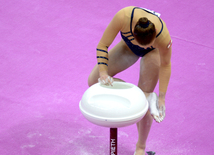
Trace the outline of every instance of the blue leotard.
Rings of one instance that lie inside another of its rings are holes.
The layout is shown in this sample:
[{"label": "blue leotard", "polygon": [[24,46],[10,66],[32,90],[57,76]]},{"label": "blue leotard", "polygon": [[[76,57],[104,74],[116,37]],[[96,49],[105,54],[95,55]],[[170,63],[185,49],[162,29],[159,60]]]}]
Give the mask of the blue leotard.
[{"label": "blue leotard", "polygon": [[[132,10],[131,18],[130,27],[130,31],[128,32],[120,32],[121,34],[121,36],[126,43],[129,48],[130,48],[132,52],[136,54],[137,56],[142,57],[154,49],[156,48],[152,47],[152,46],[146,49],[141,47],[137,45],[132,44],[131,41],[135,39],[134,38],[132,31],[132,23],[134,15],[134,10],[137,9],[141,9],[158,17],[162,25],[161,31],[156,35],[156,38],[160,35],[163,29],[163,24],[161,19],[159,18],[160,14],[150,10],[142,8],[136,7]],[[124,36],[124,35],[128,35],[129,36]]]}]

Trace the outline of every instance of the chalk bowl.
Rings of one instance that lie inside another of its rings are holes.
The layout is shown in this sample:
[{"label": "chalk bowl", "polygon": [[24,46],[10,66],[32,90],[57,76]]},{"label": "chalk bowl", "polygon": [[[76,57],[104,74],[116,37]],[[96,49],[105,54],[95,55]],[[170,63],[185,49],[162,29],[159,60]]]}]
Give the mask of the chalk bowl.
[{"label": "chalk bowl", "polygon": [[93,85],[87,89],[83,95],[79,105],[80,110],[85,118],[92,123],[97,125],[111,128],[115,128],[128,126],[138,122],[139,120],[143,118],[146,113],[148,109],[148,103],[144,94],[138,87],[133,84],[124,82],[114,82],[112,86],[108,86],[102,85],[98,83]]}]

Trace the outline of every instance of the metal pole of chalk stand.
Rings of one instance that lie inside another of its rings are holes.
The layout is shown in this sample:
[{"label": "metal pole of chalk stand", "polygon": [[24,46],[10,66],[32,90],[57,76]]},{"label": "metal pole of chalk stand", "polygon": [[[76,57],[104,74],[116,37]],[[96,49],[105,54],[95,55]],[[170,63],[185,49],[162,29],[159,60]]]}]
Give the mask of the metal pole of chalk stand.
[{"label": "metal pole of chalk stand", "polygon": [[117,128],[110,128],[110,155],[117,155]]}]

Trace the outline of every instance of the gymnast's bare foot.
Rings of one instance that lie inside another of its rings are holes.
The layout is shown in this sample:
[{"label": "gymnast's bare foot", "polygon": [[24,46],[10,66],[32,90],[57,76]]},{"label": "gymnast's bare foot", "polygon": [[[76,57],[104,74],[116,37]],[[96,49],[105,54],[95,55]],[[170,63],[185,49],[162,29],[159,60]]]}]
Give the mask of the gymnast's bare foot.
[{"label": "gymnast's bare foot", "polygon": [[136,155],[145,155],[145,150],[143,149],[136,149],[135,153],[133,154]]}]

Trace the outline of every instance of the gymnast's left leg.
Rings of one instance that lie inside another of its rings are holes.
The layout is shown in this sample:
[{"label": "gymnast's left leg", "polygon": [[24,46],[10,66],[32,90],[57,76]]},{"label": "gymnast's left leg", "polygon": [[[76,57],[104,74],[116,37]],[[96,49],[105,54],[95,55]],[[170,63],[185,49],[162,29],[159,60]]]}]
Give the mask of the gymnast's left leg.
[{"label": "gymnast's left leg", "polygon": [[[154,49],[154,50],[148,53],[141,59],[140,66],[140,76],[138,84],[138,86],[145,94],[147,98],[148,100],[148,98],[154,90],[158,80],[159,76],[160,59],[159,55],[159,51],[158,49]],[[150,129],[153,121],[153,118],[149,110],[148,110],[145,116],[137,123],[138,135],[138,141],[136,145],[135,155],[145,155],[146,141],[149,134]]]}]

